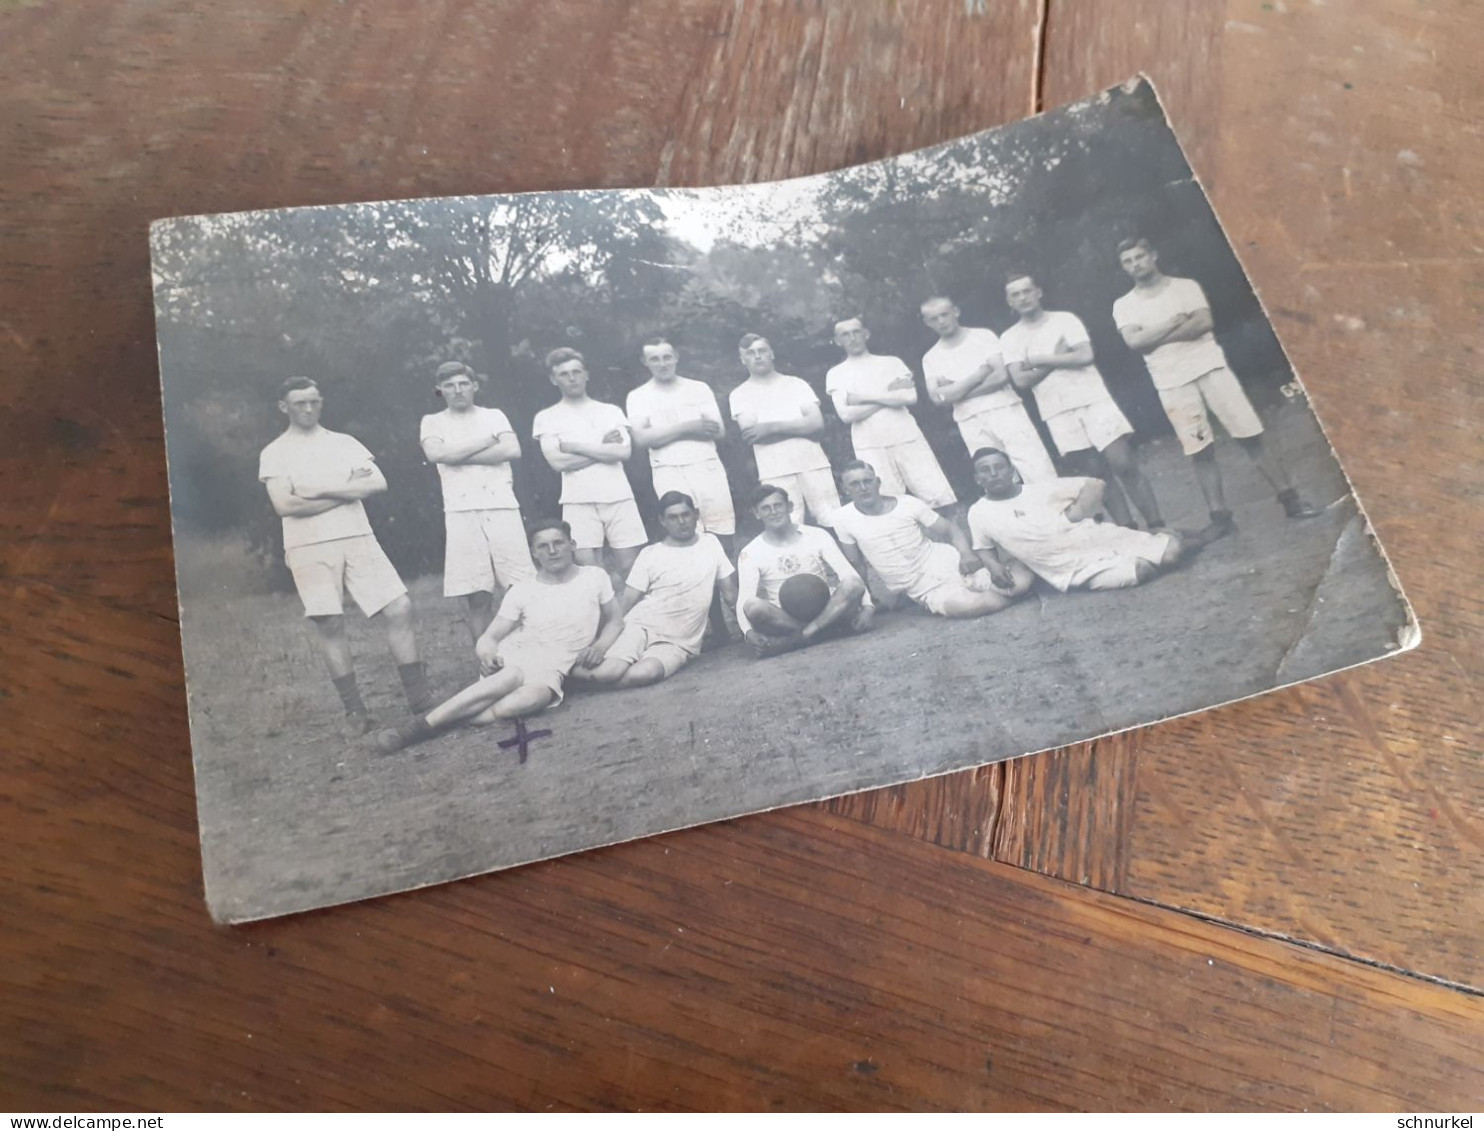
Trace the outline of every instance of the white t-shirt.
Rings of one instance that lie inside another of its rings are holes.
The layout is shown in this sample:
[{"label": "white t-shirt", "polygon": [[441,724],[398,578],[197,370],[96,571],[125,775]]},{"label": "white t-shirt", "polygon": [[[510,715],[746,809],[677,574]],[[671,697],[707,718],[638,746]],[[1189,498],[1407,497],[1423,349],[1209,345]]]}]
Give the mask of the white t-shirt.
[{"label": "white t-shirt", "polygon": [[[763,534],[756,537],[740,552],[738,561],[739,593],[737,612],[739,625],[745,632],[752,628],[743,608],[749,598],[758,596],[777,605],[779,592],[786,579],[801,573],[809,573],[824,579],[833,592],[842,580],[860,578],[828,531],[813,526],[799,525],[796,539],[782,545],[773,544]],[[872,603],[868,592],[863,601],[864,606]]]},{"label": "white t-shirt", "polygon": [[[671,385],[664,385],[652,379],[629,393],[626,402],[627,417],[631,423],[667,427],[699,417],[722,423],[722,417],[713,390],[703,382],[678,376]],[[682,438],[648,450],[651,466],[679,466],[695,464],[716,457],[716,446],[714,441],[690,438]]]},{"label": "white t-shirt", "polygon": [[[1033,327],[1022,320],[1006,330],[1000,339],[1006,362],[1024,362],[1028,355],[1053,355],[1061,343],[1071,348],[1091,342],[1085,327],[1077,316],[1069,312],[1047,312]],[[1054,369],[1032,389],[1039,410],[1043,418],[1102,401],[1108,396],[1105,384],[1095,364],[1077,367]]]},{"label": "white t-shirt", "polygon": [[[1002,357],[1002,341],[990,329],[963,327],[965,337],[957,346],[949,347],[941,340],[924,355],[923,366],[925,379],[930,389],[963,380],[982,366],[986,361]],[[998,389],[964,398],[952,405],[953,420],[958,421],[969,419],[984,412],[1020,404],[1021,400],[1016,390],[1008,384]]]},{"label": "white t-shirt", "polygon": [[662,542],[647,546],[639,554],[627,577],[627,586],[645,594],[625,617],[626,624],[637,625],[693,654],[699,653],[716,584],[736,572],[716,536],[702,532],[694,545],[673,547]]},{"label": "white t-shirt", "polygon": [[911,496],[896,496],[896,507],[883,515],[867,515],[851,503],[837,511],[834,523],[835,533],[842,543],[857,546],[889,590],[907,591],[927,570],[935,542],[925,534],[925,529],[935,523],[940,516],[925,504]]},{"label": "white t-shirt", "polygon": [[982,498],[971,506],[967,517],[973,548],[983,550],[997,544],[1063,592],[1070,586],[1078,568],[1087,559],[1086,539],[1097,537],[1098,525],[1090,520],[1074,523],[1065,516],[1065,510],[1092,480],[1085,478],[1059,478],[1024,484],[1019,494],[1006,500]]},{"label": "white t-shirt", "polygon": [[[519,507],[513,491],[513,476],[509,461],[496,464],[435,464],[440,476],[445,512],[490,509],[510,509]],[[489,440],[514,431],[506,415],[501,410],[474,405],[470,410],[456,413],[448,410],[424,416],[420,426],[420,442],[436,439],[445,445],[462,447],[477,439]]]},{"label": "white t-shirt", "polygon": [[[543,436],[592,444],[602,443],[603,436],[616,429],[628,430],[628,423],[623,411],[614,405],[589,399],[578,408],[564,400],[537,413],[533,422],[533,435],[539,443]],[[562,472],[561,503],[605,503],[623,501],[634,497],[621,463],[595,462],[585,467]]]},{"label": "white t-shirt", "polygon": [[[349,435],[318,427],[308,434],[290,429],[266,446],[260,454],[259,480],[266,483],[270,479],[287,479],[292,487],[333,488],[348,484],[354,471],[375,467],[374,457],[361,443]],[[370,534],[372,530],[361,501],[347,501],[319,514],[304,516],[283,516],[282,524],[285,549]]]},{"label": "white t-shirt", "polygon": [[[1193,279],[1166,277],[1163,283],[1151,289],[1135,288],[1115,301],[1113,309],[1114,323],[1121,331],[1129,327],[1150,327],[1167,321],[1178,313],[1190,313],[1210,306],[1201,286]],[[1226,367],[1227,361],[1223,351],[1213,334],[1208,332],[1196,340],[1165,342],[1143,356],[1156,389],[1166,390],[1187,384],[1216,369]]]},{"label": "white t-shirt", "polygon": [[533,654],[563,672],[567,672],[583,650],[595,641],[601,622],[601,606],[615,596],[607,570],[597,567],[577,566],[573,575],[563,583],[549,583],[536,578],[515,582],[506,592],[498,612],[500,618],[517,622],[519,627],[499,644],[501,655]]},{"label": "white t-shirt", "polygon": [[[844,417],[847,397],[850,393],[873,396],[886,393],[892,383],[903,377],[913,379],[912,371],[898,358],[883,355],[866,354],[849,358],[828,370],[825,389],[834,402],[837,411]],[[857,449],[882,448],[911,442],[922,437],[921,430],[906,407],[882,407],[864,419],[852,423],[852,442]]]},{"label": "white t-shirt", "polygon": [[[749,419],[758,423],[778,423],[795,421],[809,409],[819,407],[818,397],[806,382],[797,377],[776,373],[766,378],[750,377],[729,394],[729,407],[732,417],[740,424]],[[830,467],[829,460],[822,447],[811,437],[797,436],[766,443],[754,444],[753,449],[760,479],[776,478]]]}]

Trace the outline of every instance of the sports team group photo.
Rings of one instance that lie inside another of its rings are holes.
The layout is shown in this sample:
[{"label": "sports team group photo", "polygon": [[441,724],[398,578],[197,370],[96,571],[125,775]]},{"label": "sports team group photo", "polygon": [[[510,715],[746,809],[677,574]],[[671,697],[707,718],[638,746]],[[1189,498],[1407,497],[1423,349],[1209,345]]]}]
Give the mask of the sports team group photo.
[{"label": "sports team group photo", "polygon": [[182,626],[208,903],[217,919],[240,922],[425,885],[739,814],[945,773],[1197,710],[1378,657],[1394,648],[1407,614],[1303,390],[1147,83],[1133,83],[1067,109],[939,147],[800,181],[716,189],[602,190],[391,202],[185,218],[155,224],[152,245]]}]

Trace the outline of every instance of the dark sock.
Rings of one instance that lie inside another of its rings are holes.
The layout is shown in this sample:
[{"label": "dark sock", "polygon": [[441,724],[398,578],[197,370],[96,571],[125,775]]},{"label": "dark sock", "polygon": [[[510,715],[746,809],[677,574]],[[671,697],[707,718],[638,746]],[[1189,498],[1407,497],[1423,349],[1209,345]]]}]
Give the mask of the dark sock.
[{"label": "dark sock", "polygon": [[435,705],[427,681],[424,665],[421,661],[398,665],[398,671],[407,701],[413,712],[420,715],[424,714]]},{"label": "dark sock", "polygon": [[417,741],[421,741],[433,737],[436,733],[435,728],[430,725],[425,714],[417,714],[406,725],[406,732],[409,737]]},{"label": "dark sock", "polygon": [[351,673],[341,677],[333,678],[333,682],[348,715],[362,715],[367,713],[360,695],[355,674]]},{"label": "dark sock", "polygon": [[1291,486],[1277,492],[1277,500],[1282,504],[1287,505],[1297,499],[1297,489]]}]

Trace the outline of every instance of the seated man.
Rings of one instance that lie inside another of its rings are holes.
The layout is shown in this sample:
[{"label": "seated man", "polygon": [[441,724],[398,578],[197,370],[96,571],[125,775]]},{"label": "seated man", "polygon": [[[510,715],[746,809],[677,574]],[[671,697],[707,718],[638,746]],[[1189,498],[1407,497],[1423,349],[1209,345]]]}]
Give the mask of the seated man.
[{"label": "seated man", "polygon": [[736,572],[716,535],[697,532],[698,508],[691,496],[671,490],[659,498],[660,522],[666,533],[665,539],[642,549],[628,575],[618,605],[625,627],[600,664],[590,668],[576,667],[571,673],[574,679],[624,687],[646,686],[668,678],[699,653],[715,590],[720,584],[724,603],[735,605],[737,594]]},{"label": "seated man", "polygon": [[904,594],[933,614],[954,618],[979,617],[1002,610],[1029,591],[1033,578],[1030,571],[1014,562],[992,568],[977,557],[962,530],[910,495],[893,496],[880,494],[881,482],[872,465],[860,460],[845,464],[841,471],[842,485],[851,502],[836,514],[835,529],[847,558],[861,571],[868,563],[891,592]]},{"label": "seated man", "polygon": [[1105,481],[1095,478],[1062,478],[1023,484],[1009,457],[997,448],[980,448],[973,456],[975,478],[985,495],[969,509],[968,520],[973,546],[987,565],[995,559],[996,548],[1004,551],[1063,593],[1076,586],[1097,590],[1129,587],[1145,582],[1195,549],[1199,543],[1172,532],[1146,532],[1092,519],[1101,507]]},{"label": "seated man", "polygon": [[[752,510],[765,529],[742,550],[738,560],[739,590],[737,618],[746,638],[760,657],[768,657],[803,647],[840,633],[868,631],[874,611],[863,581],[843,555],[828,531],[793,522],[793,504],[784,488],[763,484],[752,495]],[[828,601],[814,618],[803,623],[782,608],[779,595],[786,581],[804,573],[823,579],[830,591]]]},{"label": "seated man", "polygon": [[479,725],[531,715],[562,701],[564,679],[574,666],[597,667],[622,630],[623,622],[607,571],[597,566],[577,566],[570,526],[562,520],[544,519],[533,525],[530,545],[538,572],[534,579],[515,582],[506,593],[497,615],[475,645],[482,678],[424,714],[373,735],[376,748],[387,754],[434,736],[438,731],[465,724]]}]

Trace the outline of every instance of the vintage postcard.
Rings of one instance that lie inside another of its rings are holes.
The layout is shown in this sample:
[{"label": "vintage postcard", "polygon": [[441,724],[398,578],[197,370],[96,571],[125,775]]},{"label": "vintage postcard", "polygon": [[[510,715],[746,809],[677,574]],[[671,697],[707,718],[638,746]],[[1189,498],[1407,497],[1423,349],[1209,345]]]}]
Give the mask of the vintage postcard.
[{"label": "vintage postcard", "polygon": [[705,189],[560,192],[370,203],[160,220],[151,235],[181,617],[207,899],[217,920],[247,921],[424,886],[721,818],[941,774],[1195,711],[1384,656],[1417,643],[1417,626],[1266,316],[1146,81],[1136,81],[1069,108],[902,157],[796,181]]}]

